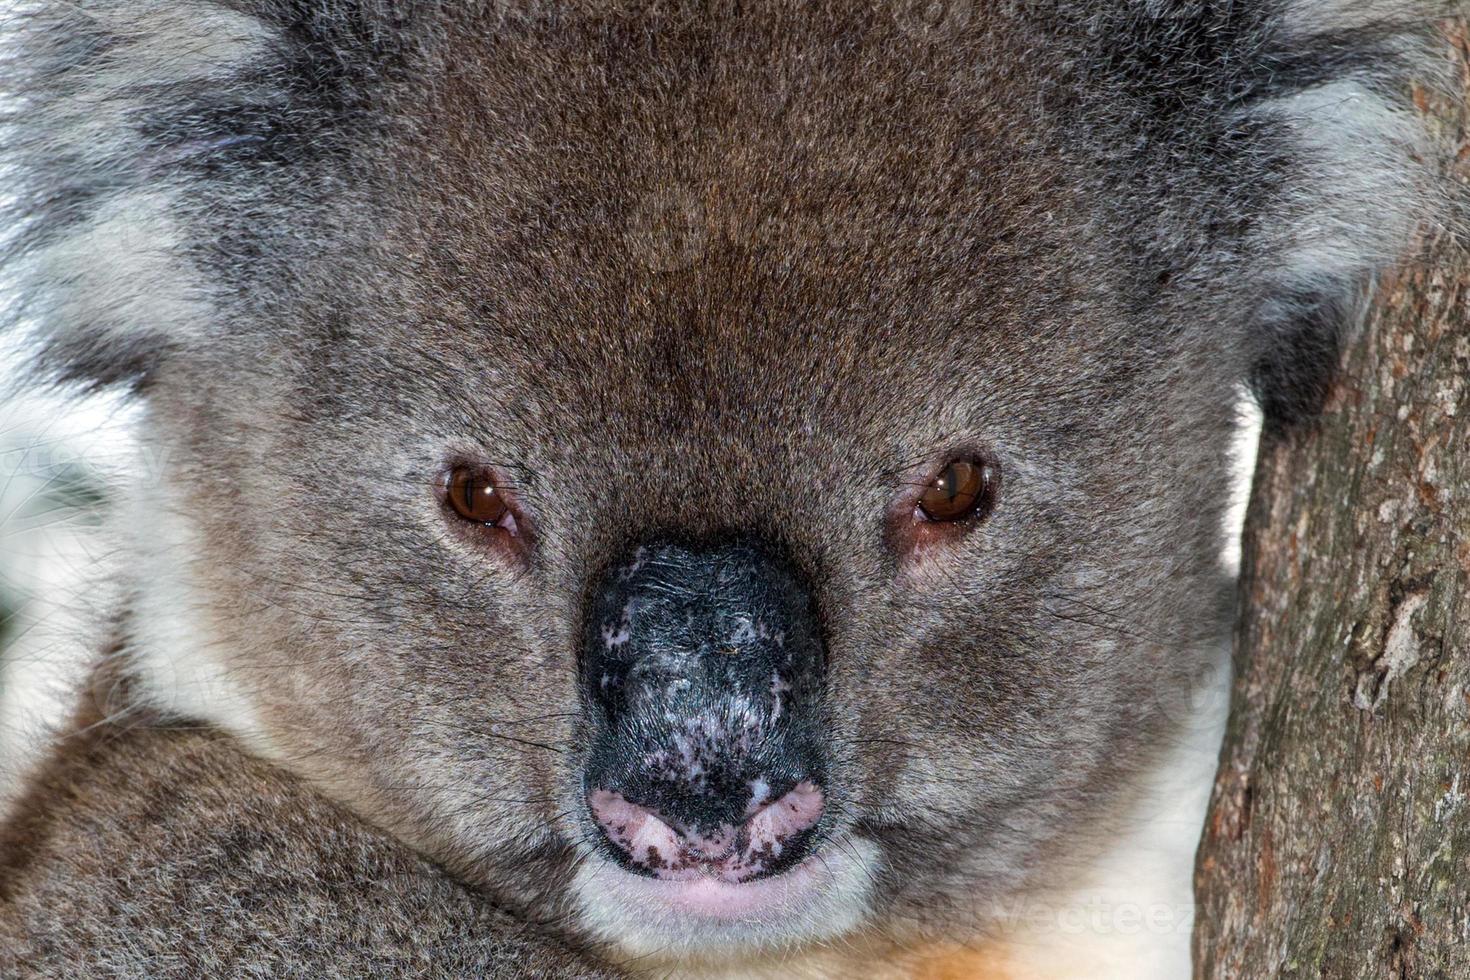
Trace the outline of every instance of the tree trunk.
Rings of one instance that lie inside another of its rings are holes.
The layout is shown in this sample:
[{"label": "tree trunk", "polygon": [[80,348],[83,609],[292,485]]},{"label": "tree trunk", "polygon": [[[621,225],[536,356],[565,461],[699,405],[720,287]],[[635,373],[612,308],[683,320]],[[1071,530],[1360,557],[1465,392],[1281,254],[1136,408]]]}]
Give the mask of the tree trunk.
[{"label": "tree trunk", "polygon": [[[1371,311],[1345,357],[1345,373],[1318,427],[1263,441],[1245,533],[1232,711],[1197,866],[1196,976],[1200,978],[1470,978],[1470,260],[1443,235],[1424,268],[1380,285]],[[1416,91],[1416,102],[1459,154],[1460,180],[1470,167],[1465,103]],[[1448,28],[1460,81],[1470,93],[1470,23],[1456,19]]]}]

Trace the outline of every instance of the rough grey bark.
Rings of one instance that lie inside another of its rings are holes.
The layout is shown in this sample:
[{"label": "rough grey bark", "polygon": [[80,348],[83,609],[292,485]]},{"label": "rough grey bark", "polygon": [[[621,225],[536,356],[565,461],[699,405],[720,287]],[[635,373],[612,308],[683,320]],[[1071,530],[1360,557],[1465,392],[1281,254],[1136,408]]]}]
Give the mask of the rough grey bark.
[{"label": "rough grey bark", "polygon": [[[1470,261],[1445,235],[1430,244],[1431,261],[1380,286],[1366,323],[1346,354],[1344,375],[1318,428],[1263,442],[1247,523],[1231,718],[1197,868],[1196,976],[1202,978],[1470,978]],[[1458,180],[1470,174],[1465,102],[1425,91],[1415,99],[1458,152]],[[1447,27],[1461,83],[1470,94],[1470,23],[1457,20]]]}]

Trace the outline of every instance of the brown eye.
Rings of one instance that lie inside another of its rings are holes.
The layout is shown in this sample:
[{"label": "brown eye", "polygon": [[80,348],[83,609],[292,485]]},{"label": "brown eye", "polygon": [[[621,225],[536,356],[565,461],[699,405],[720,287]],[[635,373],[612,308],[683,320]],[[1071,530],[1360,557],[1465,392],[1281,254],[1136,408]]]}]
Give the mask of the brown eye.
[{"label": "brown eye", "polygon": [[957,522],[978,514],[983,517],[993,508],[999,473],[991,463],[962,459],[949,462],[925,489],[918,502],[918,509],[924,518],[933,522]]},{"label": "brown eye", "polygon": [[498,491],[491,473],[483,469],[460,465],[451,472],[448,482],[448,501],[458,515],[465,520],[486,525],[500,525],[511,519],[509,509],[503,494]]}]

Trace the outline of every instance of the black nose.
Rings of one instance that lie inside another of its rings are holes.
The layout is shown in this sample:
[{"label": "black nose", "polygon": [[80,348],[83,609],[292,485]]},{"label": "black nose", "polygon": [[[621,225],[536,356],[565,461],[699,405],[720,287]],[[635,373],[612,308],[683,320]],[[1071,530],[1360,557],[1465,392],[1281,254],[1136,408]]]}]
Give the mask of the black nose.
[{"label": "black nose", "polygon": [[777,873],[800,862],[815,841],[824,807],[823,646],[811,595],[801,576],[776,553],[755,543],[735,542],[705,548],[666,543],[642,546],[612,565],[592,592],[583,640],[582,682],[592,736],[585,777],[588,806],[610,853],[629,870],[660,877],[716,876],[734,882]]}]

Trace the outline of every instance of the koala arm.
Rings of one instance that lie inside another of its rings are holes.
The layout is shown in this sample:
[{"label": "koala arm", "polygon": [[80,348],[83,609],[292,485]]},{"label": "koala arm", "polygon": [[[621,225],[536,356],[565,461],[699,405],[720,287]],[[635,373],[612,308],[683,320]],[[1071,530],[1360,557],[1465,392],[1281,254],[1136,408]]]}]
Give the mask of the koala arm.
[{"label": "koala arm", "polygon": [[611,978],[617,974],[576,952],[570,943],[519,920],[419,856],[268,764],[247,755],[228,737],[212,731],[101,724],[81,729],[65,739],[0,833],[0,976],[198,977],[203,976],[379,976],[525,978]]}]

